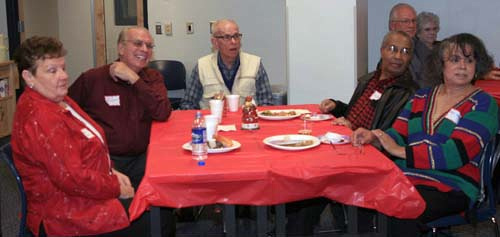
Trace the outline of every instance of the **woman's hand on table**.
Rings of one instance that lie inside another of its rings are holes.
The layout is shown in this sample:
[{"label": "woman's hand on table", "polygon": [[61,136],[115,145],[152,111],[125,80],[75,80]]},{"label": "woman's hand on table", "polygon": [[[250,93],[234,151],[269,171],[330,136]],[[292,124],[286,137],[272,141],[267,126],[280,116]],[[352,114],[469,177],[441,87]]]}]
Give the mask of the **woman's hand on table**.
[{"label": "woman's hand on table", "polygon": [[350,128],[348,129],[352,129],[352,126],[351,122],[344,117],[340,117],[336,119],[331,123],[334,125],[344,126]]},{"label": "woman's hand on table", "polygon": [[376,137],[384,149],[389,153],[394,156],[401,158],[406,159],[406,152],[405,147],[398,145],[393,138],[380,129],[374,129],[376,130],[372,130],[372,134]]},{"label": "woman's hand on table", "polygon": [[322,114],[323,113],[328,114],[335,109],[336,105],[337,104],[333,101],[329,99],[325,99],[319,104],[319,108]]},{"label": "woman's hand on table", "polygon": [[131,184],[130,180],[127,176],[120,172],[114,169],[112,169],[112,173],[117,176],[118,181],[120,186],[120,194],[119,198],[121,199],[125,199],[132,198],[134,195],[135,191]]},{"label": "woman's hand on table", "polygon": [[363,128],[357,128],[353,133],[351,137],[352,145],[355,146],[361,146],[365,144],[369,144],[375,141],[376,139],[375,135],[370,130]]}]

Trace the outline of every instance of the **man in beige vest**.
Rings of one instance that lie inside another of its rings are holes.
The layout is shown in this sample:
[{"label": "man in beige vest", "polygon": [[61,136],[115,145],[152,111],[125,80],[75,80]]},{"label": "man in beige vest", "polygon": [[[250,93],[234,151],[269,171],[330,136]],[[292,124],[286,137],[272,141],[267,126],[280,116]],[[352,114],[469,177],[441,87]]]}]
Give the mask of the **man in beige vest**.
[{"label": "man in beige vest", "polygon": [[221,92],[225,95],[234,94],[240,95],[240,104],[242,104],[246,96],[252,96],[258,105],[272,105],[272,93],[268,77],[260,58],[260,57],[240,51],[242,34],[239,31],[239,26],[232,20],[225,19],[216,21],[212,26],[212,33],[211,42],[213,47],[216,51],[199,59],[193,70],[190,78],[186,83],[186,91],[183,99],[181,103],[181,109],[207,109],[209,100],[216,94]]}]

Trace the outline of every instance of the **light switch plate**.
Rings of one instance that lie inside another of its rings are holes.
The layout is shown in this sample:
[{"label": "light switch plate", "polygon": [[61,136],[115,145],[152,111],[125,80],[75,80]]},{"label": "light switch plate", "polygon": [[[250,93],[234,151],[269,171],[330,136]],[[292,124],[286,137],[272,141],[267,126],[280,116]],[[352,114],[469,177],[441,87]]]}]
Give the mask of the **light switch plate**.
[{"label": "light switch plate", "polygon": [[193,22],[187,22],[186,25],[186,33],[189,34],[193,34],[194,32],[194,26]]},{"label": "light switch plate", "polygon": [[173,34],[172,29],[172,22],[168,22],[166,23],[165,23],[164,27],[165,35],[170,36],[174,35]]}]

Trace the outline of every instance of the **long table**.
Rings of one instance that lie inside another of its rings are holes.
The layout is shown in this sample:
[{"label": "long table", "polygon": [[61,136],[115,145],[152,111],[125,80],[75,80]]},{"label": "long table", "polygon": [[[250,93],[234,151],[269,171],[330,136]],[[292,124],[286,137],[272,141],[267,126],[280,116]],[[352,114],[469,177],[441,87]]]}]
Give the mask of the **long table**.
[{"label": "long table", "polygon": [[[243,144],[240,148],[231,152],[209,155],[205,165],[201,166],[191,158],[191,152],[183,149],[182,145],[190,140],[191,123],[195,115],[195,110],[181,111],[173,111],[168,121],[153,123],[147,158],[146,172],[129,209],[131,219],[135,219],[150,207],[168,207],[179,208],[211,204],[234,204],[264,206],[273,205],[317,197],[325,197],[345,204],[374,209],[384,214],[401,218],[415,218],[423,212],[425,203],[414,187],[394,163],[372,146],[366,145],[361,150],[348,144],[336,145],[334,150],[330,145],[323,144],[311,149],[299,151],[287,151],[275,149],[264,144],[263,139],[270,136],[286,134],[296,134],[303,122],[300,118],[278,121],[260,120],[260,129],[251,131],[240,130],[241,112],[226,112],[222,121],[222,125],[235,124],[237,131],[218,132]],[[350,135],[351,131],[345,127],[332,125],[331,120],[314,122],[312,127],[314,136],[332,132]],[[312,112],[319,112],[317,105],[292,105],[288,106],[259,107],[260,112],[267,109],[306,109]],[[201,111],[206,115],[210,111]]]}]

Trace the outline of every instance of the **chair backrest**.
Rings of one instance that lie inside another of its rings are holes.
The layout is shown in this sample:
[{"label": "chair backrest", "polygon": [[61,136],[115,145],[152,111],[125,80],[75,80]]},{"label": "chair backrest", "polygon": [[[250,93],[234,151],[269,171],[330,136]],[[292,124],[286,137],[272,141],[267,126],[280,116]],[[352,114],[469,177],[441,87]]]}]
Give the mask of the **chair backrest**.
[{"label": "chair backrest", "polygon": [[157,60],[149,62],[149,67],[158,70],[163,75],[164,79],[165,85],[169,91],[174,90],[182,90],[186,88],[186,70],[182,62],[177,61],[173,60]]},{"label": "chair backrest", "polygon": [[[481,174],[480,183],[480,195],[473,210],[475,215],[469,218],[474,218],[474,221],[483,221],[490,220],[496,213],[495,193],[493,189],[492,180],[492,175],[494,171],[494,167],[500,156],[500,143],[496,144],[496,139],[494,136],[491,141],[487,145],[483,151],[480,163],[480,170]],[[458,214],[440,218],[427,224],[430,228],[438,228],[469,223],[472,219],[467,219],[462,215]]]},{"label": "chair backrest", "polygon": [[1,220],[2,236],[20,236],[22,237],[26,235],[26,216],[27,208],[25,192],[21,179],[14,165],[13,160],[12,151],[10,143],[7,143],[0,148],[0,198]]},{"label": "chair backrest", "polygon": [[479,199],[478,214],[478,218],[481,222],[481,220],[488,219],[496,213],[496,201],[498,197],[495,197],[495,191],[492,184],[493,174],[497,163],[500,157],[500,144],[496,140],[496,136],[494,136],[492,140],[486,148],[481,161],[481,191]]}]

